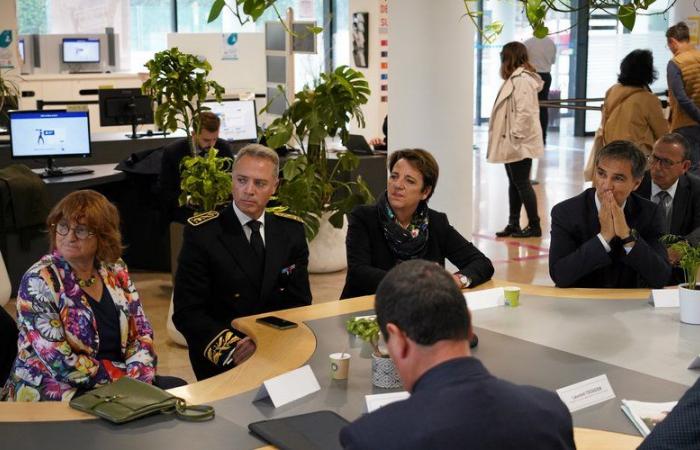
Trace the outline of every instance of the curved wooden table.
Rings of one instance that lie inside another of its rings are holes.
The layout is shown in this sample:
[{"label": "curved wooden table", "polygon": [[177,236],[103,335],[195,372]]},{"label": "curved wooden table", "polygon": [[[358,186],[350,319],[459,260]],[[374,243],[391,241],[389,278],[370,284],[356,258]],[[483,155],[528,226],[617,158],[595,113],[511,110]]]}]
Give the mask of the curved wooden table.
[{"label": "curved wooden table", "polygon": [[[254,322],[257,315],[234,320],[236,327],[252,337],[257,342],[257,350],[251,358],[240,366],[220,375],[169,391],[195,404],[207,403],[239,394],[259,387],[263,381],[304,365],[316,350],[316,339],[312,331],[303,322],[373,309],[373,295],[349,300],[335,301],[276,312],[275,315],[299,323],[297,328],[285,331],[285,340],[277,339],[276,330]],[[72,409],[65,402],[15,403],[2,402],[0,406],[0,422],[57,421],[68,421],[94,419],[94,417]],[[562,298],[579,298],[608,300],[623,299],[646,299],[649,295],[649,290],[562,289],[553,287],[536,286],[493,280],[480,286],[478,290],[501,286],[519,286],[525,294]],[[579,449],[633,449],[642,441],[641,437],[584,428],[575,428],[576,443]]]}]

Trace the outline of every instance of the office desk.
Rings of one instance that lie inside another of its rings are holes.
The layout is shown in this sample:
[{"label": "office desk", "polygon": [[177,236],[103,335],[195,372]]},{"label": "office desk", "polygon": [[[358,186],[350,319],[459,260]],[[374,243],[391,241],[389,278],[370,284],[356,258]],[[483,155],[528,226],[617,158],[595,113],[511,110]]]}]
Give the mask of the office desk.
[{"label": "office desk", "polygon": [[[195,435],[201,448],[256,448],[263,444],[247,433],[246,426],[251,421],[329,408],[351,420],[363,413],[364,394],[383,391],[372,387],[366,348],[343,329],[347,318],[373,309],[373,297],[331,302],[278,312],[279,316],[301,323],[297,329],[280,331],[257,324],[253,317],[239,319],[234,323],[256,340],[259,349],[245,364],[213,378],[171,391],[193,403],[212,403],[217,409],[216,419],[208,423],[192,424],[165,417],[152,417],[117,427],[72,410],[64,403],[22,404],[0,404],[0,434],[7,443],[23,442],[24,446],[62,448],[75,445],[75,438],[98,442],[102,448],[114,449],[132,446],[159,449],[191,448]],[[667,401],[679,398],[697,374],[684,368],[700,350],[700,328],[678,323],[678,310],[653,310],[646,301],[649,290],[614,291],[539,287],[523,285],[520,308],[496,308],[474,312],[474,323],[481,340],[475,354],[495,376],[516,382],[554,389],[604,373],[608,375],[617,398],[573,414],[577,443],[580,449],[632,449],[642,440],[620,409],[620,399],[627,398],[648,401]],[[307,363],[311,365],[322,387],[321,391],[277,409],[268,401],[252,402],[256,390],[264,380]],[[349,348],[353,356],[349,381],[331,381],[328,374],[328,353]],[[505,284],[493,280],[482,288]]]}]

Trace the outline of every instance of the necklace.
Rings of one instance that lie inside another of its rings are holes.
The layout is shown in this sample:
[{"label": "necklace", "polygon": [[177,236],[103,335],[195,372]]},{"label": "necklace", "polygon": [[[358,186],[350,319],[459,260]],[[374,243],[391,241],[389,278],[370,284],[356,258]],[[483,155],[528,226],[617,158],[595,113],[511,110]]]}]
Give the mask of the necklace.
[{"label": "necklace", "polygon": [[82,279],[76,276],[76,280],[78,281],[78,285],[82,288],[89,287],[93,286],[97,281],[97,278],[93,275],[86,279]]}]

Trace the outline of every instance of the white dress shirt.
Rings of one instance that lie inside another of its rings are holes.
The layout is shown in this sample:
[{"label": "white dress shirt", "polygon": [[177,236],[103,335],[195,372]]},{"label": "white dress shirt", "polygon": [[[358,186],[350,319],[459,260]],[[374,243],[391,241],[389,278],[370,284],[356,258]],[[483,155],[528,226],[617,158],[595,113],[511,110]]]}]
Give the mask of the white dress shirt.
[{"label": "white dress shirt", "polygon": [[256,218],[252,218],[244,213],[236,206],[235,202],[232,202],[234,211],[238,219],[242,226],[245,235],[249,243],[252,232],[251,228],[246,224],[251,220],[256,220],[262,223],[259,231],[262,238],[263,244],[265,244],[265,216],[264,212],[260,217]]}]

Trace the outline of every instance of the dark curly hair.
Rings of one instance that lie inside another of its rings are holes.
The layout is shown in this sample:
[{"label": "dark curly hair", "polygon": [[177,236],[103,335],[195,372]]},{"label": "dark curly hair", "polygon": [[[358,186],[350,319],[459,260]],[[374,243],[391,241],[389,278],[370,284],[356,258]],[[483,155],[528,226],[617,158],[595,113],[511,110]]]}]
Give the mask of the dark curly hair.
[{"label": "dark curly hair", "polygon": [[655,81],[658,77],[658,73],[654,68],[652,51],[637,49],[625,56],[620,65],[620,73],[618,76],[618,82],[623,85],[628,86],[647,87]]}]

